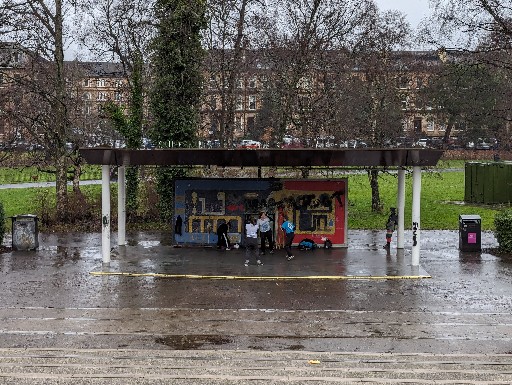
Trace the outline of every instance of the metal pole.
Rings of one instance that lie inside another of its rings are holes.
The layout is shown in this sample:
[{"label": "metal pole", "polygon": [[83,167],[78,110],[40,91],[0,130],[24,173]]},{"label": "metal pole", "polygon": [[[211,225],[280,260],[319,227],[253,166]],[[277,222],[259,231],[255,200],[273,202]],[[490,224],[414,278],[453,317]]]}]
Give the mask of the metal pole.
[{"label": "metal pole", "polygon": [[102,260],[104,264],[110,264],[110,172],[109,174],[110,169],[109,165],[102,165]]},{"label": "metal pole", "polygon": [[413,241],[412,252],[412,266],[419,266],[420,252],[420,209],[421,187],[421,167],[417,166],[413,166],[413,175],[412,198],[412,232],[413,236],[412,241]]},{"label": "metal pole", "polygon": [[404,249],[404,221],[405,199],[405,169],[398,169],[398,186],[397,201],[398,219],[397,242],[397,249]]},{"label": "metal pole", "polygon": [[121,246],[126,244],[126,189],[125,174],[126,166],[119,166],[118,171],[118,245]]}]

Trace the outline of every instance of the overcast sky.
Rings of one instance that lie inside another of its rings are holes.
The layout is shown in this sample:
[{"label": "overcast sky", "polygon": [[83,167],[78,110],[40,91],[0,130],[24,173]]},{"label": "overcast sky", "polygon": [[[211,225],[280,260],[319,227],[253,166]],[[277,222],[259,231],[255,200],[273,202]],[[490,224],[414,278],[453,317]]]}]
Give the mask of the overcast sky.
[{"label": "overcast sky", "polygon": [[429,0],[375,0],[381,11],[388,10],[397,10],[407,15],[407,19],[411,25],[412,28],[416,28],[418,24],[422,19],[430,14],[428,3],[429,3]]}]

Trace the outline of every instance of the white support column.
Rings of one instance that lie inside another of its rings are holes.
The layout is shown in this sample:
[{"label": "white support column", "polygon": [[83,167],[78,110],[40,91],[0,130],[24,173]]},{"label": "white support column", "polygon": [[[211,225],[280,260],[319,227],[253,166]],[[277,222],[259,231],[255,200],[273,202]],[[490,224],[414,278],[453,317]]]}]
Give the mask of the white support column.
[{"label": "white support column", "polygon": [[122,246],[126,244],[126,190],[125,171],[126,167],[121,165],[118,169],[118,245]]},{"label": "white support column", "polygon": [[413,175],[412,198],[412,232],[413,236],[412,241],[413,241],[412,250],[412,266],[419,266],[420,252],[420,228],[421,230],[420,221],[420,210],[421,188],[421,167],[417,166],[413,166]]},{"label": "white support column", "polygon": [[404,249],[404,230],[405,226],[404,222],[405,200],[405,169],[398,169],[398,177],[397,200],[398,219],[397,242],[397,249]]},{"label": "white support column", "polygon": [[110,169],[109,165],[102,165],[102,219],[101,223],[102,227],[102,260],[104,264],[110,264]]}]

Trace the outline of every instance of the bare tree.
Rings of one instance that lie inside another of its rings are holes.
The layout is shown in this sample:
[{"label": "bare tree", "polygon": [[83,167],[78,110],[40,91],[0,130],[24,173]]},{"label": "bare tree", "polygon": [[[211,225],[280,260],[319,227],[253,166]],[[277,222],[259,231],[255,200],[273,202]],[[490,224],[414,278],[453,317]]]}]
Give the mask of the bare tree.
[{"label": "bare tree", "polygon": [[[367,119],[367,126],[362,128],[362,134],[372,147],[383,147],[388,140],[397,136],[401,129],[401,121],[403,117],[401,106],[401,98],[398,92],[398,84],[404,73],[404,65],[395,51],[407,46],[410,30],[403,14],[389,11],[381,14],[376,8],[368,21],[367,28],[361,39],[356,45],[354,50],[356,66],[363,78],[364,84],[363,90],[368,97],[366,108],[359,109]],[[372,211],[380,212],[382,208],[378,180],[379,169],[369,169],[368,173],[372,194]]]},{"label": "bare tree", "polygon": [[372,8],[372,1],[332,0],[327,1],[311,0],[292,1],[288,0],[280,0],[262,16],[258,24],[261,28],[260,47],[265,48],[265,61],[269,67],[268,84],[266,98],[268,105],[272,106],[271,119],[274,131],[274,143],[280,142],[286,133],[301,138],[303,145],[314,145],[313,138],[329,133],[336,133],[331,107],[333,107],[333,96],[340,95],[339,90],[343,83],[349,78],[345,76],[353,70],[347,62],[347,50],[362,31],[360,27]]},{"label": "bare tree", "polygon": [[[76,98],[68,81],[74,77],[69,74],[64,62],[64,52],[70,40],[65,20],[74,10],[72,3],[65,0],[2,0],[0,4],[0,19],[4,21],[0,28],[0,32],[4,40],[15,42],[22,48],[27,59],[23,74],[15,79],[25,103],[18,108],[20,123],[33,138],[39,138],[45,145],[45,157],[54,168],[56,175],[56,202],[58,219],[63,220],[68,218],[67,179],[68,166],[72,165],[70,153],[66,148],[66,142],[72,131],[71,111],[75,104],[72,100]],[[21,111],[22,106],[28,107]]]},{"label": "bare tree", "polygon": [[[108,0],[100,3],[90,0],[82,2],[84,13],[88,15],[88,24],[80,31],[81,37],[81,44],[85,47],[97,58],[111,60],[119,63],[122,70],[120,76],[124,79],[127,86],[119,91],[128,95],[125,105],[115,101],[109,101],[104,107],[104,114],[114,127],[124,137],[128,148],[140,148],[142,144],[142,138],[146,131],[148,117],[145,113],[145,96],[148,91],[149,84],[147,71],[150,51],[149,45],[155,34],[153,9],[154,5],[151,1],[133,0]],[[137,196],[139,185],[139,171],[137,167],[130,167],[127,171],[127,212],[129,220],[137,210]]]},{"label": "bare tree", "polygon": [[435,44],[441,47],[449,47],[468,55],[473,63],[482,63],[495,72],[500,81],[502,96],[498,98],[492,115],[504,122],[495,129],[495,135],[501,139],[505,144],[510,144],[510,124],[512,120],[512,106],[509,101],[512,90],[511,74],[512,64],[512,0],[432,0],[431,4],[434,10],[433,17],[429,20],[430,28],[425,27],[422,34],[427,42]]},{"label": "bare tree", "polygon": [[508,0],[431,0],[430,4],[433,11],[433,16],[424,27],[421,34],[426,42],[433,43],[439,46],[448,46],[453,48],[473,50],[483,39],[490,35],[508,37],[508,39],[502,39],[502,43],[508,46],[512,32],[512,1]]},{"label": "bare tree", "polygon": [[257,11],[265,8],[264,2],[260,0],[213,0],[208,2],[208,27],[203,35],[203,42],[208,51],[208,55],[204,62],[204,71],[208,76],[203,96],[204,100],[203,104],[207,106],[207,114],[213,117],[207,130],[212,132],[214,138],[219,140],[223,146],[231,146],[234,140],[237,128],[235,124],[235,112],[238,98],[242,97],[241,90],[245,87],[241,83],[247,76],[254,64],[253,60],[254,56],[250,55],[250,51],[254,43],[251,36],[251,21]]}]

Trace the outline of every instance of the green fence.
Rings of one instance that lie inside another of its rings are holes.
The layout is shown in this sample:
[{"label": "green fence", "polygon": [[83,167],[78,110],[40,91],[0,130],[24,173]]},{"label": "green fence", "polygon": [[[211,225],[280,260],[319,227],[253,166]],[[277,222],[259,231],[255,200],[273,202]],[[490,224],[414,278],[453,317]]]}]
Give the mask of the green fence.
[{"label": "green fence", "polygon": [[497,162],[467,162],[465,165],[465,201],[469,203],[496,204],[512,202],[512,162],[499,161]]}]

